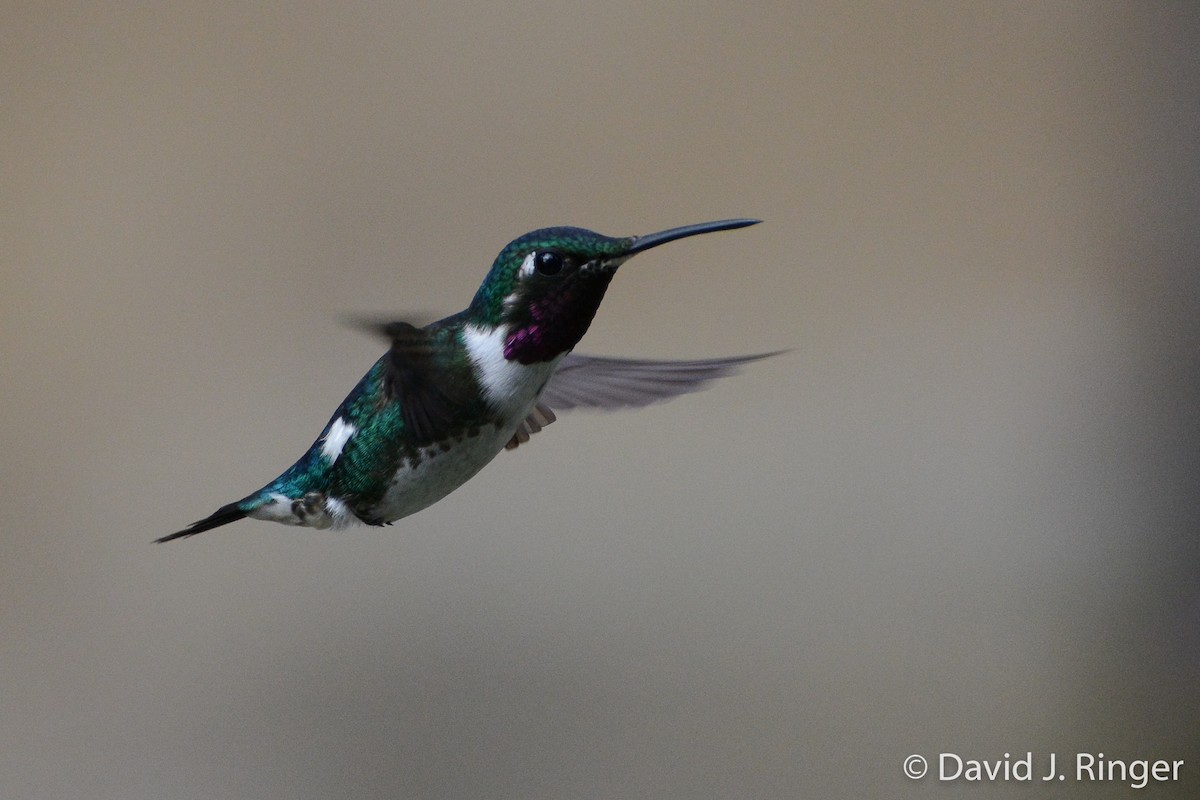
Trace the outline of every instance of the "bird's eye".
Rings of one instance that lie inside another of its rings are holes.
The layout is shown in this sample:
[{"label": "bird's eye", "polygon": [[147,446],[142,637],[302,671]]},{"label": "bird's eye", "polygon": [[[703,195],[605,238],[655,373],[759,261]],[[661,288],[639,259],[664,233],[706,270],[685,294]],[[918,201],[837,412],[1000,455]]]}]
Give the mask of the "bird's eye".
[{"label": "bird's eye", "polygon": [[534,261],[536,270],[538,274],[546,276],[553,276],[558,274],[562,271],[565,262],[562,254],[556,251],[542,251],[536,254]]}]

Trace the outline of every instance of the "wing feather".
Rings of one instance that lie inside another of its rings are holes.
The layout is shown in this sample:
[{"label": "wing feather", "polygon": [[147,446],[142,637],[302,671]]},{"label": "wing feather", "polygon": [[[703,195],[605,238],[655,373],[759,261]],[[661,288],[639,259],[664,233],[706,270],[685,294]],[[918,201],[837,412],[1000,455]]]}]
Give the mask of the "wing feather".
[{"label": "wing feather", "polygon": [[539,398],[542,403],[557,410],[566,410],[583,407],[609,410],[640,407],[704,389],[714,380],[733,374],[741,366],[778,354],[774,352],[725,358],[681,361],[664,361],[608,358],[569,354],[562,360]]},{"label": "wing feather", "polygon": [[783,352],[783,351],[715,359],[672,361],[606,358],[571,353],[564,357],[540,395],[537,407],[522,423],[505,449],[513,449],[528,441],[530,436],[555,420],[554,412],[582,408],[612,410],[641,407],[704,389],[714,380],[733,374],[742,366]]}]

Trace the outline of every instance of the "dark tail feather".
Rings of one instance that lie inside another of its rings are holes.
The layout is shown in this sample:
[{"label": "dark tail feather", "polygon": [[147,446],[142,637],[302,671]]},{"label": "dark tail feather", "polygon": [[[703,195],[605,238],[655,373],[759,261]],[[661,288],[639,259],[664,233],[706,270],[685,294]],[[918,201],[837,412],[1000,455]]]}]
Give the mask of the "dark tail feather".
[{"label": "dark tail feather", "polygon": [[186,528],[155,540],[155,543],[162,543],[190,536],[228,524],[246,517],[248,512],[241,508],[242,500],[224,506],[206,518],[191,524]]}]

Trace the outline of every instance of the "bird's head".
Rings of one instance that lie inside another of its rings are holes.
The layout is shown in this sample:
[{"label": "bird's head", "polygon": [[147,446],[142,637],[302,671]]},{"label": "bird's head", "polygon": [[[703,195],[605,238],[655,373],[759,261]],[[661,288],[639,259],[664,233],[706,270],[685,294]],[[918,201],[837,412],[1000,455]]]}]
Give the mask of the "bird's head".
[{"label": "bird's head", "polygon": [[549,360],[574,348],[588,328],[618,267],[638,253],[673,240],[699,234],[744,227],[759,221],[751,219],[733,219],[685,226],[642,236],[616,238],[580,228],[558,227],[535,230],[514,240],[500,252],[466,312],[471,324],[492,329],[505,329],[504,358],[527,364]]}]

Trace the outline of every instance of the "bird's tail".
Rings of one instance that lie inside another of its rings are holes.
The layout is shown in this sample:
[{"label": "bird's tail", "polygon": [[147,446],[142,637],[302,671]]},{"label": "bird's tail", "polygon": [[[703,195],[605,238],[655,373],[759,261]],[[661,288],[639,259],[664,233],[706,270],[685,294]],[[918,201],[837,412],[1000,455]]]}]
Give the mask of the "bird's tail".
[{"label": "bird's tail", "polygon": [[246,517],[252,508],[246,499],[225,505],[209,516],[190,525],[186,528],[175,532],[155,540],[156,543],[162,543],[190,536],[222,526]]}]

